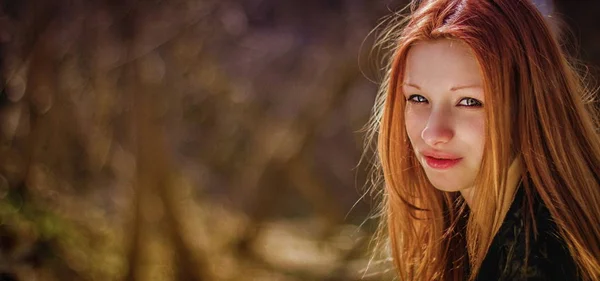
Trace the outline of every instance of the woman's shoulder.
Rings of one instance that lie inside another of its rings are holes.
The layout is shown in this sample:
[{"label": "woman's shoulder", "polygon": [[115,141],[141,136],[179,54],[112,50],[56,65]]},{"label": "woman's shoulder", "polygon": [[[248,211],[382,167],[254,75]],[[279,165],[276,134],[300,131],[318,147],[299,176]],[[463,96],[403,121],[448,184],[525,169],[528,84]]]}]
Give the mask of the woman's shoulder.
[{"label": "woman's shoulder", "polygon": [[[533,209],[529,211],[524,208],[525,196],[524,186],[521,184],[518,189],[513,202],[500,229],[494,238],[480,269],[477,280],[578,280],[577,270],[573,259],[548,210],[540,198],[535,194],[531,195]],[[533,228],[534,224],[538,235],[534,235]],[[533,220],[530,220],[529,214],[533,214]]]}]

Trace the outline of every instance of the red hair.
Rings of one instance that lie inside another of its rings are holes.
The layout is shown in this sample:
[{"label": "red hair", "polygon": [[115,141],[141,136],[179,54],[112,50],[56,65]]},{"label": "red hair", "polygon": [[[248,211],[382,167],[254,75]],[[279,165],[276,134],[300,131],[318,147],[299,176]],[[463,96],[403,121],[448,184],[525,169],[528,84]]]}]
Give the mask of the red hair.
[{"label": "red hair", "polygon": [[[509,164],[516,158],[522,163],[523,175],[531,179],[533,186],[524,186],[528,199],[536,192],[548,208],[584,280],[600,279],[600,142],[596,112],[585,100],[588,93],[538,10],[528,0],[431,0],[412,4],[411,14],[405,22],[390,25],[383,38],[393,50],[386,78],[382,86],[371,124],[373,136],[378,133],[378,155],[385,184],[382,214],[386,217],[381,228],[388,233],[393,261],[401,280],[464,280],[462,269],[470,264],[470,279],[474,278],[504,216],[499,210],[508,203],[502,201],[509,189],[505,188]],[[486,134],[484,155],[475,185],[474,202],[485,202],[474,206],[467,221],[465,217],[465,204],[457,193],[445,193],[432,187],[414,154],[405,130],[402,85],[406,55],[414,42],[445,38],[460,40],[471,48],[479,64],[484,83],[486,106]],[[531,200],[526,200],[528,206],[531,211]]]}]

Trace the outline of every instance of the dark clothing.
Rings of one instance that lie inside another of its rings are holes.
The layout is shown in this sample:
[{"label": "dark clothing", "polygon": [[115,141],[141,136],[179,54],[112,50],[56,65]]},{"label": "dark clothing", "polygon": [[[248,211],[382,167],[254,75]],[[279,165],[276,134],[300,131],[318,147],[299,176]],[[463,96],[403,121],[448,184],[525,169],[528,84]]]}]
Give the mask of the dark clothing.
[{"label": "dark clothing", "polygon": [[[558,233],[556,224],[554,223],[548,210],[538,196],[533,196],[533,212],[539,236],[535,239],[532,231],[527,239],[525,226],[527,212],[522,206],[526,198],[523,184],[520,183],[515,198],[498,232],[494,238],[487,254],[478,273],[476,280],[480,281],[503,280],[581,280],[577,273],[574,261],[568,250],[565,242]],[[529,240],[529,248],[526,254],[526,239]],[[529,257],[526,265],[525,256]],[[531,181],[529,186],[533,187]]]}]

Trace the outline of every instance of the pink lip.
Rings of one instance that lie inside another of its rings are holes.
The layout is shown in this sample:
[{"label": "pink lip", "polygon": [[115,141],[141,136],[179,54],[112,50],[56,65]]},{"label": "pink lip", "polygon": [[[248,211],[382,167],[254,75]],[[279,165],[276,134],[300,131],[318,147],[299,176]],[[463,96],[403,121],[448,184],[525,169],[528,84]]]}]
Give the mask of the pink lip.
[{"label": "pink lip", "polygon": [[435,151],[424,151],[420,152],[425,156],[426,163],[432,168],[437,169],[447,169],[452,167],[459,163],[462,159],[462,158],[452,154]]},{"label": "pink lip", "polygon": [[428,165],[432,168],[437,169],[447,169],[452,167],[462,160],[462,158],[452,159],[440,159],[428,156],[425,156],[426,161]]}]

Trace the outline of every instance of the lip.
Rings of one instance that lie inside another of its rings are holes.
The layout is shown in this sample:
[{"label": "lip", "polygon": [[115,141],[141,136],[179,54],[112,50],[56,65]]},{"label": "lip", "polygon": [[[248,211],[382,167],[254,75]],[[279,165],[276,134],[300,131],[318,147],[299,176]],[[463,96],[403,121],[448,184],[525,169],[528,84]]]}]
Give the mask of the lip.
[{"label": "lip", "polygon": [[454,166],[460,162],[462,158],[452,154],[442,152],[434,151],[423,151],[422,154],[424,155],[427,165],[434,169],[448,169]]}]

